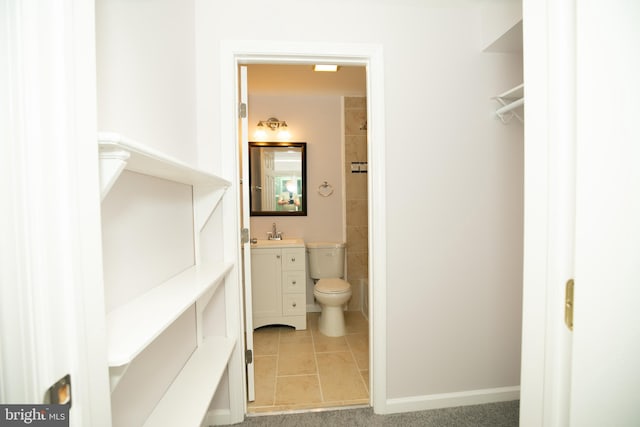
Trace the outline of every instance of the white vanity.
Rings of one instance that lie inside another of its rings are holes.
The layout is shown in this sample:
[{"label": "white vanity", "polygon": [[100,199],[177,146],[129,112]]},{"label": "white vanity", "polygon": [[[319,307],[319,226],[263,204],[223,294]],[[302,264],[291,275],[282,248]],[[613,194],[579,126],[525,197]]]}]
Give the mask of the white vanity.
[{"label": "white vanity", "polygon": [[303,239],[286,239],[282,240],[259,240],[251,245],[251,253],[253,324],[254,328],[268,325],[277,324],[293,326],[298,330],[306,329],[306,260],[305,245]]}]

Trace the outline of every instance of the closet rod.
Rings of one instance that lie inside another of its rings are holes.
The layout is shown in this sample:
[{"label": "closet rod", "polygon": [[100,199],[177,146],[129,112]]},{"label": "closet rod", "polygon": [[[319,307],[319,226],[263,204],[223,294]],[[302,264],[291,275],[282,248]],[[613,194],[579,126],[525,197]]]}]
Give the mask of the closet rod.
[{"label": "closet rod", "polygon": [[503,114],[523,105],[524,105],[524,97],[519,99],[518,99],[496,110],[496,114],[501,117]]}]

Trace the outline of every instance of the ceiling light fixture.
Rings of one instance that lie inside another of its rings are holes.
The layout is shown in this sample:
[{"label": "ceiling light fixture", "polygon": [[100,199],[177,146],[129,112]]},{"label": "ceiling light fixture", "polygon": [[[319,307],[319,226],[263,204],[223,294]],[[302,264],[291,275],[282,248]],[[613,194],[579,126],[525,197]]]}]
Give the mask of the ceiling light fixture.
[{"label": "ceiling light fixture", "polygon": [[338,68],[338,65],[332,64],[318,64],[314,65],[314,71],[319,72],[337,72]]}]

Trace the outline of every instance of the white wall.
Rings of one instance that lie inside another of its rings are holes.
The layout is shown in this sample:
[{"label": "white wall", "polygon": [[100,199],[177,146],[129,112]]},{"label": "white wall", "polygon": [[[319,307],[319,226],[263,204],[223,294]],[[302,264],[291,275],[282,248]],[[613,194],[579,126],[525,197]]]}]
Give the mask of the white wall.
[{"label": "white wall", "polygon": [[192,1],[176,0],[146,0],[133,2],[114,0],[96,0],[96,32],[98,103],[98,131],[121,133],[132,139],[154,147],[174,157],[196,164],[197,160],[195,142],[196,110],[194,24],[194,6]]},{"label": "white wall", "polygon": [[[223,40],[268,39],[283,41],[381,44],[384,50],[387,205],[373,207],[386,210],[388,255],[372,262],[387,264],[388,400],[517,385],[519,381],[522,238],[522,130],[516,122],[506,128],[492,113],[497,104],[489,98],[521,82],[521,57],[512,54],[482,53],[482,8],[475,2],[364,1],[343,2],[336,0],[310,3],[304,8],[289,0],[277,0],[269,6],[279,12],[273,19],[266,19],[262,2],[250,0],[241,3],[195,0],[193,7],[174,0],[127,3],[103,0],[97,4],[99,124],[218,173],[230,168],[221,160],[236,140],[221,140],[221,120],[237,109],[235,105],[220,105],[221,91],[236,83],[220,79],[220,45]],[[265,111],[263,118],[278,114],[296,126],[295,110]],[[310,188],[334,174],[311,168]],[[284,232],[302,233],[299,223],[287,222]],[[326,22],[331,22],[332,32],[326,30]]]},{"label": "white wall", "polygon": [[[199,150],[215,168],[217,162],[208,160],[228,142],[217,139],[220,117],[226,117],[231,107],[218,104],[221,88],[234,82],[220,82],[219,53],[221,40],[265,39],[302,42],[375,43],[383,45],[385,64],[385,93],[387,205],[374,208],[387,210],[388,257],[372,261],[387,264],[388,398],[402,398],[519,385],[522,246],[522,129],[516,122],[507,128],[491,114],[497,104],[489,98],[521,82],[521,56],[481,53],[481,12],[474,2],[456,2],[450,7],[441,2],[393,1],[327,1],[310,3],[303,9],[293,1],[275,1],[270,6],[279,12],[273,19],[265,19],[262,2],[252,0],[240,3],[196,0],[196,31],[199,116],[209,118],[198,122]],[[331,22],[332,31],[327,31],[326,22]]]}]

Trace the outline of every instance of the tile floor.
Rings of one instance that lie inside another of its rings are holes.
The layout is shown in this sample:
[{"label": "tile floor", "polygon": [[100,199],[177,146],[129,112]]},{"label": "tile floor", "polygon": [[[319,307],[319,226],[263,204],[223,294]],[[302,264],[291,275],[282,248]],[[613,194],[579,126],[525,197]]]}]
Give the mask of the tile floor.
[{"label": "tile floor", "polygon": [[353,405],[365,405],[369,403],[369,363],[368,322],[360,312],[350,311],[345,313],[347,333],[345,337],[328,337],[321,334],[317,328],[318,313],[308,313],[307,330],[297,331],[293,328],[284,326],[265,326],[254,331],[254,357],[256,401],[248,403],[248,412],[258,413]]}]

